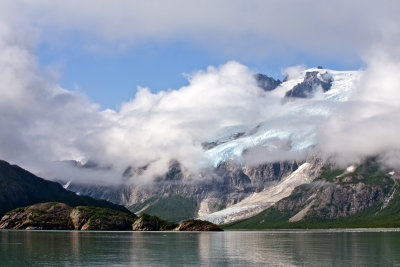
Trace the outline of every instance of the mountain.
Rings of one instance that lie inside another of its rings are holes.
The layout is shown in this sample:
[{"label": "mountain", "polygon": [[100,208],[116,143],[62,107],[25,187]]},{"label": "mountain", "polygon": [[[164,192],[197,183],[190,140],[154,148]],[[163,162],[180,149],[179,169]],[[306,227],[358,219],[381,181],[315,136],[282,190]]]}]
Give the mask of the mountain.
[{"label": "mountain", "polygon": [[285,97],[290,98],[295,97],[299,98],[303,98],[312,97],[315,92],[320,89],[324,92],[328,91],[331,88],[333,79],[331,75],[327,72],[315,71],[306,72],[306,74],[303,81],[294,86],[293,88],[285,93]]},{"label": "mountain", "polygon": [[290,173],[277,182],[271,185],[262,191],[260,192],[254,192],[237,203],[227,208],[201,216],[200,219],[209,221],[218,224],[226,224],[235,221],[251,217],[268,208],[282,199],[291,195],[294,189],[303,184],[308,184],[313,181],[313,179],[319,175],[323,164],[319,159],[309,159],[302,164],[294,171]]},{"label": "mountain", "polygon": [[[268,117],[263,121],[255,123],[250,127],[246,126],[228,127],[213,139],[203,143],[204,159],[211,166],[202,170],[200,174],[193,174],[182,168],[179,162],[172,160],[166,173],[147,184],[138,184],[133,181],[144,170],[152,168],[152,162],[143,167],[127,166],[123,175],[127,182],[121,185],[111,186],[81,184],[77,181],[62,181],[63,185],[69,189],[80,194],[105,199],[125,206],[137,214],[148,213],[176,222],[192,218],[198,218],[224,224],[251,217],[260,212],[271,207],[291,194],[299,186],[309,184],[319,177],[325,164],[318,156],[318,151],[314,151],[317,142],[315,132],[319,122],[324,121],[333,113],[333,104],[346,102],[350,97],[361,74],[359,71],[337,71],[319,68],[312,68],[301,72],[294,76],[286,79],[282,82],[261,74],[255,76],[257,82],[264,92],[280,99],[282,108],[276,115]],[[286,154],[290,160],[280,157],[263,159],[267,154],[272,156]],[[299,124],[298,119],[305,116],[311,119],[307,123]],[[251,159],[247,162],[242,158]],[[86,164],[77,164],[81,167]]]},{"label": "mountain", "polygon": [[281,83],[280,79],[276,80],[271,77],[258,73],[260,74],[256,74],[255,77],[258,86],[266,91],[271,91],[277,88]]},{"label": "mountain", "polygon": [[250,218],[228,224],[226,229],[267,229],[316,228],[349,228],[354,227],[359,228],[382,227],[400,227],[400,192],[399,182],[400,176],[398,172],[385,170],[376,163],[367,162],[357,167],[351,166],[345,170],[325,166],[321,174],[313,182],[296,187],[289,196],[278,201],[273,206]]},{"label": "mountain", "polygon": [[[151,214],[176,223],[193,218],[197,218],[232,228],[277,228],[316,227],[356,225],[396,225],[396,221],[388,220],[386,216],[396,216],[398,202],[397,173],[385,169],[374,161],[369,160],[358,166],[350,166],[345,170],[339,169],[321,157],[317,145],[316,129],[335,112],[334,108],[349,100],[362,73],[358,71],[337,71],[319,68],[312,68],[287,78],[282,82],[261,74],[255,76],[257,83],[264,90],[260,93],[279,100],[279,112],[260,121],[244,126],[227,127],[214,138],[201,143],[204,162],[209,164],[198,173],[192,173],[175,160],[171,160],[167,172],[148,183],[137,183],[135,179],[147,170],[153,168],[152,161],[142,166],[127,166],[121,175],[126,183],[115,185],[104,185],[82,184],[75,180],[60,181],[64,188],[74,191],[79,195],[87,195],[97,199],[104,199],[124,206],[136,214]],[[19,188],[24,183],[20,181],[18,187],[12,187],[4,193],[15,192],[6,198],[23,195],[35,199],[41,197],[41,201],[62,201],[72,206],[83,205],[54,199],[55,196],[61,197],[60,185],[56,188],[54,184],[41,192],[38,186],[36,196],[34,192],[24,193]],[[98,171],[113,169],[113,164],[100,165],[93,161],[82,163],[72,160],[67,163],[76,168],[94,169]],[[145,218],[137,226],[147,228],[158,223],[151,219],[149,224]],[[308,117],[307,123],[298,123],[299,118]],[[47,200],[43,199],[45,195],[51,195]],[[365,215],[364,221],[357,219]],[[375,219],[365,221],[366,217]]]},{"label": "mountain", "polygon": [[61,202],[73,206],[91,206],[107,208],[120,211],[127,213],[131,213],[124,207],[105,200],[99,200],[85,196],[79,196],[74,192],[66,190],[58,183],[46,180],[38,177],[16,165],[11,165],[5,161],[0,160],[0,217],[4,215],[7,212],[16,208],[44,202]]},{"label": "mountain", "polygon": [[143,185],[133,185],[135,184],[112,186],[101,186],[73,183],[68,183],[68,189],[97,198],[104,198],[124,205],[137,214],[147,213],[158,216],[167,220],[178,222],[189,219],[208,214],[230,206],[240,201],[255,192],[260,192],[269,187],[296,170],[301,163],[296,161],[290,161],[279,163],[269,163],[251,167],[238,165],[233,162],[225,162],[216,168],[204,173],[204,179],[199,179],[195,177],[191,177],[181,169],[180,164],[175,162],[171,164],[168,172],[162,177],[160,177],[152,183]]}]

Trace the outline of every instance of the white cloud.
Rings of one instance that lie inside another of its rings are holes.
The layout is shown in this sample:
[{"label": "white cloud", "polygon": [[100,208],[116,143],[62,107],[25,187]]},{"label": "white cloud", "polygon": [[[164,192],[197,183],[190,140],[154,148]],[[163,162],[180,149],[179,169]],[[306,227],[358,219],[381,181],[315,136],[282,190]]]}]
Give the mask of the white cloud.
[{"label": "white cloud", "polygon": [[225,53],[236,58],[244,56],[259,58],[279,52],[283,55],[286,46],[300,51],[345,59],[354,54],[364,53],[373,44],[383,39],[392,39],[399,34],[399,14],[400,4],[396,1],[368,1],[363,0],[349,1],[315,1],[311,0],[299,1],[184,1],[180,0],[164,1],[130,1],[126,0],[110,1],[105,0],[85,1],[36,0],[36,1],[21,0],[5,1],[1,2],[4,15],[14,21],[18,19],[18,26],[30,26],[41,32],[41,40],[60,45],[78,45],[77,33],[85,46],[97,49],[110,45],[116,50],[149,41],[167,42],[177,40],[192,42],[220,53]]},{"label": "white cloud", "polygon": [[[143,176],[150,177],[164,173],[173,158],[195,173],[203,159],[202,142],[209,140],[226,127],[238,126],[253,127],[259,122],[277,112],[280,103],[278,98],[267,98],[265,92],[258,88],[252,72],[246,67],[236,62],[229,62],[217,68],[211,66],[205,71],[199,71],[189,78],[189,85],[176,90],[162,91],[154,94],[145,88],[140,88],[135,98],[128,102],[123,103],[119,111],[109,110],[101,111],[82,94],[64,90],[57,85],[56,81],[45,75],[44,70],[37,66],[35,57],[24,44],[8,44],[0,51],[1,65],[0,80],[3,81],[0,86],[0,120],[2,127],[0,134],[0,157],[22,165],[49,178],[72,178],[91,181],[118,182],[124,169],[129,166],[140,167],[151,163],[151,167]],[[103,166],[113,166],[110,170],[97,171],[91,172],[85,168],[80,171],[72,170],[56,162],[70,159],[83,161],[92,160]]]},{"label": "white cloud", "polygon": [[373,156],[380,155],[384,162],[391,167],[398,168],[399,164],[400,139],[397,137],[400,130],[400,93],[400,66],[399,55],[391,51],[383,52],[379,50],[374,54],[370,55],[368,67],[354,93],[352,99],[337,108],[337,113],[333,116],[321,127],[319,143],[322,150],[329,156],[335,155],[335,160],[345,164],[351,161],[357,162],[368,156]]},{"label": "white cloud", "polygon": [[[353,53],[363,56],[369,65],[355,98],[347,104],[337,107],[338,112],[320,127],[318,134],[319,145],[324,152],[351,161],[367,155],[381,153],[390,164],[397,162],[400,146],[397,136],[399,116],[399,75],[400,67],[397,48],[399,43],[398,12],[400,4],[394,1],[337,1],[333,2],[319,1],[275,1],[203,1],[199,2],[187,1],[85,1],[57,1],[51,0],[23,1],[0,1],[0,157],[22,165],[49,178],[57,177],[86,179],[92,181],[118,181],[121,173],[128,165],[141,166],[152,163],[148,176],[163,173],[171,159],[178,159],[186,168],[197,170],[202,159],[201,143],[213,138],[225,128],[239,125],[248,127],[255,126],[258,122],[278,116],[282,110],[280,99],[257,88],[252,72],[246,67],[233,61],[217,68],[213,67],[193,74],[187,86],[174,90],[152,93],[146,88],[139,89],[135,98],[123,104],[119,111],[107,110],[101,111],[82,94],[65,90],[59,87],[53,74],[39,67],[35,53],[36,44],[43,42],[60,45],[73,45],[72,37],[80,36],[81,42],[92,47],[129,47],[138,43],[154,40],[163,42],[182,38],[222,53],[248,54],[254,57],[274,52],[280,46],[291,46],[303,51],[327,54],[343,57]],[[105,166],[112,164],[113,168],[108,171],[73,170],[53,162],[69,159],[94,160]],[[299,127],[308,124],[312,118],[299,116],[294,119]],[[387,53],[369,53],[374,48]],[[259,151],[254,151],[253,157],[259,157]],[[282,150],[279,157],[287,156]]]}]

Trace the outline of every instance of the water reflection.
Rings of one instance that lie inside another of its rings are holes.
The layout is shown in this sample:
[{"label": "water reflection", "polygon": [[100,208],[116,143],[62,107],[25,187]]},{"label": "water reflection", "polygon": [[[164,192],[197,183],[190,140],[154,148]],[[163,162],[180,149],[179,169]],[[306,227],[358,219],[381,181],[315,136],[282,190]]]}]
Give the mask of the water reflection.
[{"label": "water reflection", "polygon": [[400,265],[400,232],[371,232],[299,231],[241,232],[221,232],[217,233],[197,232],[182,233],[176,232],[115,232],[39,231],[0,231],[0,261],[2,266],[110,266],[114,265],[123,266],[225,266],[233,265],[238,266],[337,266],[357,266],[372,265],[387,266]]}]

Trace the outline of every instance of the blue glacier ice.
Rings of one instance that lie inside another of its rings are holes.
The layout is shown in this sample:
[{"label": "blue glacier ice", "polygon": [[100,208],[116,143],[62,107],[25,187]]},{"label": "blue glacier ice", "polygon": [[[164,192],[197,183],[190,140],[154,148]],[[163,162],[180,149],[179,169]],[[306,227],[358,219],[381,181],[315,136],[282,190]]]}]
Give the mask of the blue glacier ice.
[{"label": "blue glacier ice", "polygon": [[[335,103],[344,102],[350,98],[362,73],[359,71],[337,71],[312,68],[303,72],[313,71],[328,72],[331,76],[333,80],[331,89],[324,93],[316,94],[313,98],[290,101],[283,103],[284,107],[284,111],[275,117],[262,122],[258,127],[236,139],[227,141],[205,151],[205,157],[214,167],[218,167],[224,161],[236,160],[240,159],[246,150],[256,147],[262,147],[266,153],[274,153],[283,149],[289,152],[300,152],[308,150],[316,145],[316,129],[321,121],[329,117],[334,111],[335,107]],[[245,132],[245,129],[233,127],[225,130],[218,140],[227,139],[227,136],[232,136],[240,130]],[[281,87],[288,91],[294,86],[303,80],[299,79],[296,81],[290,80],[282,84]],[[289,146],[276,145],[277,140]]]}]

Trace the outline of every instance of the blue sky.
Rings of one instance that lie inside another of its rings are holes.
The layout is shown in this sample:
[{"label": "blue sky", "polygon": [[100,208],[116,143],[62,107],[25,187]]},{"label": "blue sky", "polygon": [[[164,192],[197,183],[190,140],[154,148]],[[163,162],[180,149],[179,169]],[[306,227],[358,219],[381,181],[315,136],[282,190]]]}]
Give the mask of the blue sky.
[{"label": "blue sky", "polygon": [[62,87],[71,90],[78,90],[85,93],[95,102],[100,104],[101,108],[118,108],[121,103],[134,97],[138,86],[150,88],[153,93],[162,90],[175,89],[188,84],[185,74],[190,74],[196,71],[205,69],[210,65],[217,66],[225,63],[230,60],[234,60],[246,65],[255,72],[260,72],[279,79],[283,79],[282,70],[287,67],[295,65],[303,65],[310,67],[321,65],[326,68],[341,70],[348,69],[359,69],[362,61],[355,59],[348,61],[344,59],[337,59],[304,53],[300,51],[290,51],[265,58],[255,59],[244,59],[239,56],[225,56],[189,43],[180,42],[166,43],[159,43],[153,42],[116,53],[109,54],[98,52],[89,51],[81,47],[76,47],[72,49],[68,47],[52,47],[48,44],[42,44],[38,46],[38,56],[41,66],[57,66],[60,76],[59,82]]},{"label": "blue sky", "polygon": [[[115,171],[120,174],[127,166],[142,166],[154,161],[153,175],[162,174],[171,159],[176,159],[188,168],[196,169],[203,158],[202,141],[214,140],[223,130],[241,126],[252,127],[269,116],[279,114],[283,103],[270,95],[261,98],[252,75],[258,72],[282,79],[282,70],[293,65],[318,66],[341,70],[363,68],[366,74],[356,89],[359,94],[359,105],[352,104],[329,123],[321,126],[324,147],[349,148],[348,154],[359,155],[369,154],[394,143],[398,152],[398,123],[400,53],[399,2],[387,0],[322,1],[208,0],[149,0],[143,1],[121,0],[70,1],[52,0],[1,0],[0,5],[0,118],[2,128],[0,135],[0,158],[23,165],[32,170],[50,172],[44,177],[55,177],[63,172],[54,162],[73,159],[83,162],[94,160],[107,166],[116,164]],[[188,83],[183,73],[194,74],[190,86],[178,90]],[[308,117],[302,115],[298,123],[308,124]],[[148,86],[150,90],[142,89],[136,94],[137,86]],[[81,178],[83,173],[75,173],[76,177]],[[338,133],[350,133],[344,137]],[[376,140],[386,141],[380,145]]]},{"label": "blue sky", "polygon": [[59,82],[64,89],[82,91],[103,108],[117,108],[121,103],[134,97],[137,86],[148,86],[154,92],[171,88],[176,89],[188,83],[183,74],[203,70],[210,65],[217,66],[231,60],[237,61],[253,70],[278,78],[282,78],[282,70],[292,65],[319,66],[334,69],[359,69],[365,61],[364,57],[372,47],[386,35],[393,35],[391,23],[384,25],[387,18],[397,17],[396,9],[389,4],[379,6],[372,1],[354,1],[316,2],[311,0],[299,1],[183,1],[179,0],[161,1],[133,1],[121,0],[114,2],[98,0],[96,5],[73,0],[61,4],[56,1],[40,0],[35,2],[25,1],[6,1],[3,9],[8,11],[4,16],[17,14],[22,19],[16,24],[36,41],[36,55],[40,65],[53,67],[60,73]]},{"label": "blue sky", "polygon": [[[257,50],[250,54],[238,52],[221,53],[220,49],[212,49],[189,41],[175,40],[166,42],[158,41],[149,41],[123,49],[114,51],[114,46],[106,47],[99,50],[87,49],[87,44],[80,41],[74,43],[70,40],[79,40],[83,37],[77,34],[65,38],[66,44],[60,45],[43,41],[37,45],[37,56],[40,65],[44,67],[50,66],[59,72],[59,83],[64,89],[75,90],[86,93],[92,101],[100,105],[101,109],[107,108],[118,109],[122,103],[134,98],[138,86],[149,87],[152,92],[171,89],[176,89],[188,84],[186,74],[190,74],[200,70],[204,70],[209,66],[217,66],[233,60],[245,65],[255,72],[265,74],[278,79],[284,79],[282,72],[285,68],[296,65],[303,65],[307,67],[314,67],[320,65],[326,68],[341,70],[354,70],[362,67],[362,62],[357,54],[347,56],[310,51],[299,49],[292,46],[283,46],[279,49],[271,50],[269,54],[257,56]],[[262,40],[259,45],[271,46],[267,40]]]}]

